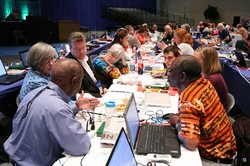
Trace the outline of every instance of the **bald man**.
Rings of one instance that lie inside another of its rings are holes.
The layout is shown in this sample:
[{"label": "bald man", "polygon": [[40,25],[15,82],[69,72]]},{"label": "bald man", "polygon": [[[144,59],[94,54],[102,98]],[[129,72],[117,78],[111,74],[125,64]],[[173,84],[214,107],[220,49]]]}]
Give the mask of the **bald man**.
[{"label": "bald man", "polygon": [[76,60],[64,58],[57,61],[53,66],[51,74],[51,81],[45,86],[36,89],[27,94],[20,104],[13,120],[13,132],[4,144],[5,150],[10,157],[12,163],[19,165],[45,165],[43,166],[52,165],[57,160],[58,160],[64,151],[72,155],[84,155],[90,150],[90,139],[86,132],[86,131],[78,121],[74,119],[74,115],[78,112],[79,109],[94,108],[98,104],[98,100],[94,98],[93,99],[83,98],[82,94],[76,103],[75,109],[68,105],[69,97],[75,95],[80,89],[83,77],[83,68]]}]

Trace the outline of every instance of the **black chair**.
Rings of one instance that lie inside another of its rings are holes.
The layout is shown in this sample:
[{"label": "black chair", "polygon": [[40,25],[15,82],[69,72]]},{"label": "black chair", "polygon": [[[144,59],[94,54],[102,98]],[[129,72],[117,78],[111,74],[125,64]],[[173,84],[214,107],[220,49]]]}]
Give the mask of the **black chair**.
[{"label": "black chair", "polygon": [[235,47],[237,51],[242,51],[247,52],[248,50],[248,46],[247,41],[243,40],[240,40],[236,41]]}]

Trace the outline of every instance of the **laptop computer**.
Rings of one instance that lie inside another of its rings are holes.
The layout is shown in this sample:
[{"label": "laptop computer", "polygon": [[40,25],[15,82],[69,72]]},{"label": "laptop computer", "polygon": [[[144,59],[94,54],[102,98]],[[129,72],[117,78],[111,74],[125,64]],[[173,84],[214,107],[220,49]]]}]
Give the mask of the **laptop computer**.
[{"label": "laptop computer", "polygon": [[167,125],[145,124],[144,124],[140,126],[140,122],[138,113],[135,101],[134,96],[132,93],[129,103],[125,112],[124,115],[127,131],[130,141],[131,145],[137,154],[146,154],[150,153],[165,154],[169,154],[173,157],[177,158],[181,156],[180,145],[176,129],[174,127]]},{"label": "laptop computer", "polygon": [[22,62],[24,70],[25,69],[29,67],[29,65],[27,60],[28,52],[30,50],[22,50],[24,51],[19,51],[19,56]]},{"label": "laptop computer", "polygon": [[161,93],[151,92],[149,93],[145,93],[145,104],[146,106],[157,107],[164,107],[166,108],[171,107],[170,97],[168,93]]},{"label": "laptop computer", "polygon": [[122,128],[116,141],[115,145],[114,145],[110,155],[107,161],[106,166],[120,166],[124,165],[129,166],[137,166],[137,163],[132,149],[130,145],[126,134],[123,128]]},{"label": "laptop computer", "polygon": [[2,60],[0,58],[0,84],[4,84],[6,85],[11,84],[20,80],[24,78],[24,75],[8,75],[7,71],[6,70]]}]

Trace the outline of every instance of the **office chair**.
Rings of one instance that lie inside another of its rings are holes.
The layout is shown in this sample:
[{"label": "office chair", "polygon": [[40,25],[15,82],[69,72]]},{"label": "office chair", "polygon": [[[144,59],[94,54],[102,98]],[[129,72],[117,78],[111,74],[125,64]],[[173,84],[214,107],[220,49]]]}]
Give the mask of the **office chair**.
[{"label": "office chair", "polygon": [[235,99],[233,95],[229,93],[228,94],[228,100],[227,105],[225,109],[229,118],[231,125],[235,122],[235,119],[229,115],[230,111],[231,111],[235,104]]},{"label": "office chair", "polygon": [[235,47],[237,51],[242,51],[247,52],[248,50],[248,48],[247,41],[243,40],[240,40],[236,41]]},{"label": "office chair", "polygon": [[20,102],[20,94],[18,94],[16,98],[16,105],[19,106]]}]

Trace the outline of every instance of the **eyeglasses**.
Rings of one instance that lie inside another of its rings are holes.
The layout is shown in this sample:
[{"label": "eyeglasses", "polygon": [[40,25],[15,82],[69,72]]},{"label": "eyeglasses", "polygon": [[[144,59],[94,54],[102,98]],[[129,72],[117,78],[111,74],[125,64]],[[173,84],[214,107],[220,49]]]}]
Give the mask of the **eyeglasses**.
[{"label": "eyeglasses", "polygon": [[56,58],[52,58],[52,59],[45,61],[45,63],[54,64],[55,63],[57,59]]},{"label": "eyeglasses", "polygon": [[76,48],[73,48],[74,51],[78,52],[82,51],[86,51],[86,47],[85,46],[81,48],[74,47]]}]

